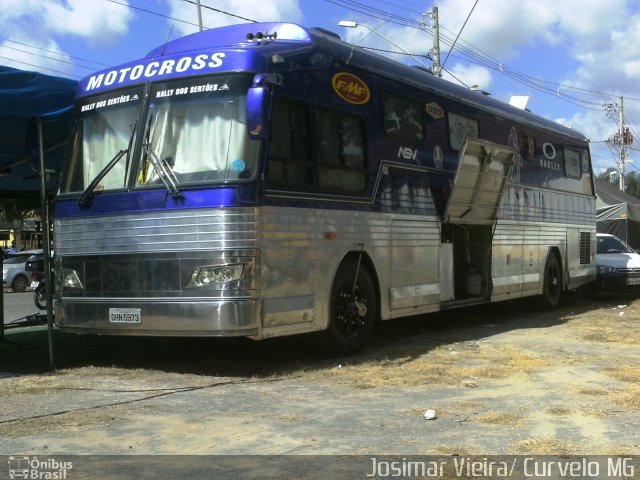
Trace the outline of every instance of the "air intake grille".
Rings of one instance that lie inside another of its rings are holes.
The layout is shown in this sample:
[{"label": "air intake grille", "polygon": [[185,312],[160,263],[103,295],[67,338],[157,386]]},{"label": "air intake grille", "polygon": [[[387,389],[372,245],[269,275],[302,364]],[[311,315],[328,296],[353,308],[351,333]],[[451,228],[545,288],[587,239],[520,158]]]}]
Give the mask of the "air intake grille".
[{"label": "air intake grille", "polygon": [[580,265],[591,264],[591,232],[580,232]]}]

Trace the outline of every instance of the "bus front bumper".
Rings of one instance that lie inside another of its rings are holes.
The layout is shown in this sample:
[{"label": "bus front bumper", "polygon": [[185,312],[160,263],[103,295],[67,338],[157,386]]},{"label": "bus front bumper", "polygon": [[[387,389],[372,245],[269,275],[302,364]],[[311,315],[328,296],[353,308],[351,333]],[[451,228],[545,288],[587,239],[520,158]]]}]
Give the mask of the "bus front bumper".
[{"label": "bus front bumper", "polygon": [[209,336],[215,337],[236,336],[259,337],[261,306],[259,298],[224,300],[200,299],[184,299],[171,301],[155,299],[120,300],[116,299],[91,299],[63,298],[55,304],[56,326],[63,331],[94,334],[143,336],[188,336],[192,337]]}]

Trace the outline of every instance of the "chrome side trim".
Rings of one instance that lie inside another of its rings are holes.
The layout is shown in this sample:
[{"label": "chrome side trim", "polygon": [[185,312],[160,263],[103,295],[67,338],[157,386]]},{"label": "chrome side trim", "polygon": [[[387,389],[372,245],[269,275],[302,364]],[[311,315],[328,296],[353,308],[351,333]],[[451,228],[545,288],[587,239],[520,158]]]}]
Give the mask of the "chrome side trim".
[{"label": "chrome side trim", "polygon": [[440,284],[434,283],[436,284],[414,285],[404,287],[390,288],[390,307],[394,309],[411,307],[438,302],[440,299],[441,288]]},{"label": "chrome side trim", "polygon": [[276,298],[266,298],[263,302],[263,309],[264,315],[263,324],[265,328],[302,323],[311,322],[314,317],[314,295],[302,295],[300,296],[295,296]]}]

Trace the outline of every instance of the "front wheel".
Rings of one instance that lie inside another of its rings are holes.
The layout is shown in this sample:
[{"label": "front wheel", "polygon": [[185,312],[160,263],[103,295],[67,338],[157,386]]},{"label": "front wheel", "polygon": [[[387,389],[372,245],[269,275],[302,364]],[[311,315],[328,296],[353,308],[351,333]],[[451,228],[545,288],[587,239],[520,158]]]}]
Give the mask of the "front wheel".
[{"label": "front wheel", "polygon": [[545,264],[543,282],[542,303],[545,308],[550,309],[558,307],[560,303],[562,291],[562,273],[559,261],[556,255],[550,252]]},{"label": "front wheel", "polygon": [[328,328],[324,333],[327,346],[330,352],[336,354],[352,354],[362,349],[372,334],[378,314],[377,299],[374,282],[368,269],[361,264],[359,268],[357,260],[346,260],[339,268],[332,287],[330,303],[330,320]]},{"label": "front wheel", "polygon": [[21,293],[25,292],[28,286],[28,279],[23,275],[19,275],[14,278],[14,279],[12,283],[12,289],[14,292]]}]

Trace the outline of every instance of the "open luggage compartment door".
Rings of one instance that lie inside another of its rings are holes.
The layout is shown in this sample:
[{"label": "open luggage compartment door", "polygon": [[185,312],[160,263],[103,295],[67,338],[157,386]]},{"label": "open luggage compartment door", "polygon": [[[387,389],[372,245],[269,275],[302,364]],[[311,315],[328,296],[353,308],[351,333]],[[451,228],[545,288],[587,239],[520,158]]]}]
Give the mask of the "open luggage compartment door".
[{"label": "open luggage compartment door", "polygon": [[489,225],[496,221],[497,211],[512,168],[515,153],[513,148],[468,136],[460,151],[458,167],[454,179],[454,184],[444,212],[443,223]]}]

